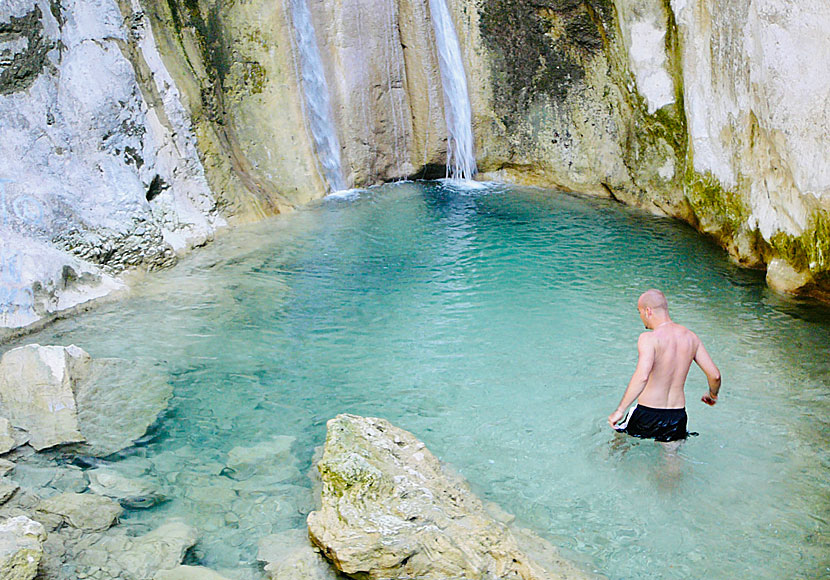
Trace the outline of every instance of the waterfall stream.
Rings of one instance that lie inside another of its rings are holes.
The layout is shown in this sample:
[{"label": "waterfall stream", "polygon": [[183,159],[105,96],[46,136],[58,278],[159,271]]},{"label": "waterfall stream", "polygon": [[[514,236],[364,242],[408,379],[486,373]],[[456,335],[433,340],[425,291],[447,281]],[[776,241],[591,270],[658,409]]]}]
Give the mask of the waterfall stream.
[{"label": "waterfall stream", "polygon": [[460,179],[470,179],[477,172],[472,127],[472,116],[466,78],[459,43],[451,16],[445,0],[430,0],[429,4],[439,56],[440,69],[445,99],[444,107],[448,133],[447,170],[449,177]]},{"label": "waterfall stream", "polygon": [[325,77],[323,65],[311,16],[306,0],[289,0],[291,15],[294,31],[296,53],[299,59],[299,73],[305,104],[305,116],[312,135],[319,163],[322,167],[326,182],[332,191],[342,190],[346,188],[342,173],[340,154],[340,148],[330,102],[328,86]]}]

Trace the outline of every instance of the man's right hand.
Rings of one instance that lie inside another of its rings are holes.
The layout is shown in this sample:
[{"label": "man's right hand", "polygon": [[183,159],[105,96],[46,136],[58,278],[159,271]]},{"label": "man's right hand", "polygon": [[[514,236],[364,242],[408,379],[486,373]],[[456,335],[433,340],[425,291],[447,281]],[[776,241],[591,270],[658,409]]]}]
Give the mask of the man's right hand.
[{"label": "man's right hand", "polygon": [[616,425],[623,417],[624,413],[616,409],[608,418],[608,422],[610,426],[616,430],[617,429]]},{"label": "man's right hand", "polygon": [[701,401],[710,406],[714,406],[716,404],[717,400],[717,396],[712,396],[711,392],[707,392],[701,399]]}]

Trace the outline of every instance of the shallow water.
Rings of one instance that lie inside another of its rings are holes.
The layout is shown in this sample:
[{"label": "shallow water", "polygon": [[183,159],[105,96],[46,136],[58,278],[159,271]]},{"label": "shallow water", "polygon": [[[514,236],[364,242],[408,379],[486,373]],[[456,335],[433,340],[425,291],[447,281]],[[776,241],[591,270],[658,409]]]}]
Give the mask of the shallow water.
[{"label": "shallow water", "polygon": [[[18,343],[79,344],[95,357],[125,357],[161,365],[176,389],[173,401],[149,441],[112,461],[114,467],[150,459],[148,476],[177,485],[171,501],[151,509],[128,512],[124,524],[155,525],[167,515],[181,515],[202,529],[202,540],[190,558],[212,568],[259,570],[253,560],[259,537],[303,524],[312,501],[307,472],[314,448],[324,442],[326,420],[342,412],[384,417],[419,436],[438,457],[453,464],[484,498],[493,500],[579,561],[610,578],[818,578],[830,575],[830,355],[830,315],[825,308],[783,300],[766,290],[761,273],[734,268],[717,248],[683,225],[603,201],[573,197],[558,192],[490,185],[470,189],[446,183],[399,183],[326,200],[303,211],[235,232],[191,256],[175,269],[152,276],[128,299],[57,324]],[[636,362],[636,339],[642,329],[635,303],[640,291],[657,286],[667,293],[673,318],[698,332],[724,375],[723,395],[714,409],[697,401],[706,389],[705,375],[694,368],[687,385],[690,430],[699,432],[672,459],[651,442],[631,442],[614,435],[604,421],[617,404]],[[268,491],[255,489],[218,493],[230,479],[219,475],[231,447],[254,445],[275,435],[292,435],[301,474]]]}]

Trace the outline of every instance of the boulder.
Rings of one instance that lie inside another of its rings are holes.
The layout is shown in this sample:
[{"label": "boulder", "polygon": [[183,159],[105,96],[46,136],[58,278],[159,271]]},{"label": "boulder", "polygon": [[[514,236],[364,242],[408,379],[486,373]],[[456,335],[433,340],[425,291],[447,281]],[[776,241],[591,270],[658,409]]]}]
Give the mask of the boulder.
[{"label": "boulder", "polygon": [[266,563],[265,570],[268,575],[269,580],[336,580],[339,576],[336,571],[319,552],[310,545],[307,533],[302,530],[289,530],[278,534],[274,534],[261,539],[258,545],[257,560]]},{"label": "boulder", "polygon": [[544,566],[521,547],[508,526],[492,517],[462,478],[452,473],[414,436],[382,419],[340,415],[328,422],[328,432],[322,460],[317,464],[322,480],[321,510],[310,513],[307,520],[310,539],[340,571],[369,579],[416,578],[423,580],[447,578],[549,580],[557,578],[585,578],[589,576],[563,560],[558,561],[561,566]]},{"label": "boulder", "polygon": [[14,471],[16,466],[14,462],[4,459],[0,459],[0,477],[4,476]]},{"label": "boulder", "polygon": [[88,375],[80,384],[77,391],[78,418],[81,432],[88,442],[85,452],[98,457],[104,457],[130,446],[143,436],[161,412],[165,410],[172,393],[172,387],[163,374],[146,365],[128,360],[103,358],[93,360],[90,365]]},{"label": "boulder", "polygon": [[40,450],[57,445],[84,441],[78,423],[75,393],[78,383],[86,375],[91,358],[85,351],[73,345],[68,347],[28,345],[7,351],[0,360],[0,404],[3,413],[14,426],[24,429],[30,434],[29,442],[35,449]]},{"label": "boulder", "polygon": [[75,528],[87,531],[102,531],[112,526],[116,519],[123,511],[120,505],[111,499],[90,493],[81,494],[75,493],[61,493],[40,502],[37,507],[38,511],[47,514],[53,514],[62,517],[66,523]]},{"label": "boulder", "polygon": [[37,575],[38,569],[43,553],[43,543],[46,539],[46,534],[42,525],[24,516],[19,516],[5,520],[0,525],[0,577],[4,580],[31,580]]}]

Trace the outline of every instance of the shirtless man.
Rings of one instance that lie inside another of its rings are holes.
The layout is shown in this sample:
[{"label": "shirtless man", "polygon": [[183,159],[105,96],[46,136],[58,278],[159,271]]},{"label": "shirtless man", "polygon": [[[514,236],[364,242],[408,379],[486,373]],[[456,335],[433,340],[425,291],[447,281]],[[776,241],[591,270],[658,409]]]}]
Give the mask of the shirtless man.
[{"label": "shirtless man", "polygon": [[[660,290],[651,289],[642,294],[638,301],[638,309],[645,328],[653,331],[641,333],[638,342],[638,364],[618,407],[608,418],[609,425],[616,430],[636,437],[651,438],[663,442],[682,440],[687,437],[684,387],[686,378],[693,360],[707,376],[709,391],[700,399],[710,406],[716,403],[721,383],[721,375],[701,341],[694,333],[683,326],[675,323],[669,317],[666,298]],[[622,422],[624,412],[635,400],[639,401]]]}]

